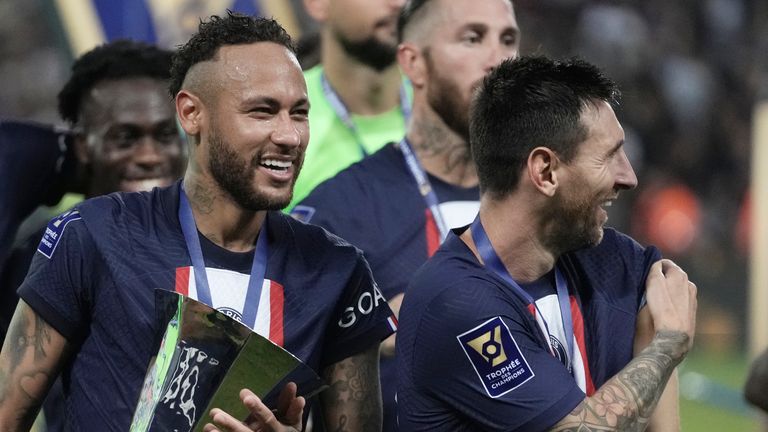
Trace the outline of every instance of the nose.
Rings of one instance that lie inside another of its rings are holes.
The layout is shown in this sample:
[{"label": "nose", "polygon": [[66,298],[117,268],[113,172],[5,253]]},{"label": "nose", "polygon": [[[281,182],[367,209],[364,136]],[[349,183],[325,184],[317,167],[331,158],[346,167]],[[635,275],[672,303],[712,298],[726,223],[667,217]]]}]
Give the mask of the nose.
[{"label": "nose", "polygon": [[620,189],[627,189],[625,190],[633,189],[637,186],[638,182],[635,172],[626,154],[622,149],[620,153],[620,157],[618,159],[618,164],[616,176],[616,187]]},{"label": "nose", "polygon": [[510,58],[516,58],[518,55],[518,48],[513,48],[498,41],[492,42],[493,46],[489,48],[489,52],[484,67],[486,73],[498,65],[504,60]]},{"label": "nose", "polygon": [[395,12],[399,12],[402,8],[404,5],[406,0],[388,0],[388,4],[391,9]]},{"label": "nose", "polygon": [[138,144],[135,148],[133,158],[134,162],[138,165],[145,168],[151,168],[164,162],[164,157],[160,149],[164,144],[157,141],[146,135]]},{"label": "nose", "polygon": [[296,147],[301,144],[301,137],[300,126],[291,117],[289,113],[284,113],[275,117],[275,125],[271,135],[272,142],[278,145]]}]

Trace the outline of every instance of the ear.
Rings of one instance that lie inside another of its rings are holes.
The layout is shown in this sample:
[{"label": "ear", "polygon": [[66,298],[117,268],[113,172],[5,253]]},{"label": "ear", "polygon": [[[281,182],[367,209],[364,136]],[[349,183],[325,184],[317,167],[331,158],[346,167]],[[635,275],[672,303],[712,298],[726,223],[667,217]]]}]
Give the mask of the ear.
[{"label": "ear", "polygon": [[326,21],[328,16],[329,4],[329,0],[303,0],[304,5],[305,9],[310,16],[315,20],[321,23]]},{"label": "ear", "polygon": [[185,90],[181,90],[177,95],[175,100],[176,110],[179,120],[181,126],[188,136],[194,136],[199,134],[202,119],[203,105],[199,97]]},{"label": "ear", "polygon": [[425,85],[427,69],[423,53],[414,43],[405,42],[398,45],[397,56],[397,60],[402,71],[409,79],[414,88],[420,88]]},{"label": "ear", "polygon": [[545,195],[550,197],[554,195],[559,185],[558,173],[558,169],[561,163],[554,151],[546,147],[537,147],[530,152],[527,162],[527,171],[529,178],[536,189]]}]

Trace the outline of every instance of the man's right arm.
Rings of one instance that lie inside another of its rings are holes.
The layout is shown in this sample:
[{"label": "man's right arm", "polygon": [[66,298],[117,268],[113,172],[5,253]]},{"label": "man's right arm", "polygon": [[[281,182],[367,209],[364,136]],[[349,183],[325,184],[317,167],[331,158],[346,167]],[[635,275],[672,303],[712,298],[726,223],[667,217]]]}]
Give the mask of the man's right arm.
[{"label": "man's right arm", "polygon": [[29,430],[51,385],[55,379],[70,350],[66,339],[39,316],[22,299],[16,310],[0,355],[0,432]]},{"label": "man's right arm", "polygon": [[593,395],[584,399],[573,411],[554,426],[551,430],[556,431],[578,430],[583,431],[642,431],[648,426],[648,422],[670,376],[691,348],[695,332],[696,288],[683,271],[669,260],[662,260],[652,266],[647,283],[647,302],[657,331],[650,345],[642,351],[623,369],[605,384]]}]

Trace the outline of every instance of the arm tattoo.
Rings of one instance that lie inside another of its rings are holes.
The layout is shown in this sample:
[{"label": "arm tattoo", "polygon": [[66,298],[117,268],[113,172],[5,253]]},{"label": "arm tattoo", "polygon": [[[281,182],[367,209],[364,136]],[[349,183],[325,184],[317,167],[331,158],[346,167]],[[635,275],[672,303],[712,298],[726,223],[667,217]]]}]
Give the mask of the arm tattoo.
[{"label": "arm tattoo", "polygon": [[60,357],[50,354],[58,349],[66,350],[65,346],[54,344],[54,330],[25,304],[20,304],[12,321],[0,358],[0,412],[3,416],[3,420],[15,425],[19,429],[29,428],[34,420],[57,370],[55,363]]},{"label": "arm tattoo", "polygon": [[614,377],[606,383],[592,396],[581,402],[573,411],[555,426],[554,431],[642,431],[647,427],[649,419],[659,399],[672,372],[684,357],[688,339],[685,333],[668,331],[657,333],[651,344],[645,349]]},{"label": "arm tattoo", "polygon": [[330,386],[321,396],[327,430],[335,432],[346,432],[354,430],[365,431],[380,431],[382,422],[382,410],[379,386],[378,361],[378,345],[372,349],[338,362],[326,368],[323,376]]}]

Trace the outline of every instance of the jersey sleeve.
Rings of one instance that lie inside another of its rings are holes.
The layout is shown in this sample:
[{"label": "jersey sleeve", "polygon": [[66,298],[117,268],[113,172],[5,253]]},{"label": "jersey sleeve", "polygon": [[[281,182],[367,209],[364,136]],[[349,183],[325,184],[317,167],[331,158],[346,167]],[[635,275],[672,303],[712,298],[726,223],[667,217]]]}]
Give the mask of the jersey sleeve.
[{"label": "jersey sleeve", "polygon": [[572,411],[586,397],[563,364],[551,355],[537,331],[521,305],[514,306],[509,300],[484,294],[499,289],[486,281],[477,281],[471,289],[464,285],[458,290],[447,290],[432,301],[420,319],[412,353],[412,381],[417,387],[473,425],[472,429],[499,431],[522,430],[546,430]]},{"label": "jersey sleeve", "polygon": [[20,297],[43,319],[71,342],[79,341],[84,335],[92,294],[91,282],[98,267],[95,244],[86,229],[78,210],[73,210],[55,218],[49,223],[32,261],[29,272],[18,291]]},{"label": "jersey sleeve", "polygon": [[324,367],[356,354],[376,344],[396,331],[397,325],[396,318],[373,280],[370,269],[362,254],[358,251],[353,270],[335,310],[333,317],[326,332],[326,339],[322,363]]}]

